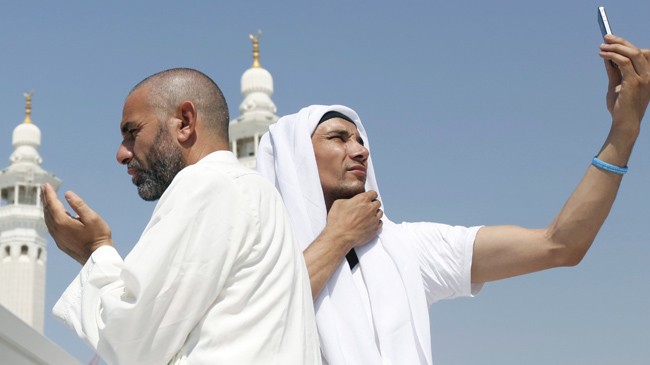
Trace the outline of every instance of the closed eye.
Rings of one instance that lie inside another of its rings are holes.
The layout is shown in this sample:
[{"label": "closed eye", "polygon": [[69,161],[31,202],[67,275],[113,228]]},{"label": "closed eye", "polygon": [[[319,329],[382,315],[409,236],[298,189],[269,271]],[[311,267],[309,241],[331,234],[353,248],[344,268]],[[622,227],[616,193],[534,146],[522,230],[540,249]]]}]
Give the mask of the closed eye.
[{"label": "closed eye", "polygon": [[339,132],[331,133],[328,137],[328,139],[338,139],[344,142],[345,142],[349,139],[350,135],[346,132],[343,131]]},{"label": "closed eye", "polygon": [[140,129],[131,122],[126,122],[121,128],[121,132],[124,138],[135,138],[139,130]]}]

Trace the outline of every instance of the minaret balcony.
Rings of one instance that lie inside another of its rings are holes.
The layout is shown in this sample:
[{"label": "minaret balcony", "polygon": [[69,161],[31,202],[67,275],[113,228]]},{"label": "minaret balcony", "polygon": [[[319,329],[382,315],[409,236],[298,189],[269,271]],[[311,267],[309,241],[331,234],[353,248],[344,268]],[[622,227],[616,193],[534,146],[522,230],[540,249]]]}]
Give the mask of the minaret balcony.
[{"label": "minaret balcony", "polygon": [[13,204],[11,205],[0,206],[0,228],[3,227],[15,224],[20,226],[24,222],[38,222],[40,227],[43,223],[43,212],[41,207],[34,205]]}]

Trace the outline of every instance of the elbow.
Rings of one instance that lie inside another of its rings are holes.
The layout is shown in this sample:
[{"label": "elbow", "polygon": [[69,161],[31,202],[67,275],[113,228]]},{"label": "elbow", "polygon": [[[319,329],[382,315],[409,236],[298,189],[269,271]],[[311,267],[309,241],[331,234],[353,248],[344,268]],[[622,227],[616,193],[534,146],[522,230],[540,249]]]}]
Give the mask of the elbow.
[{"label": "elbow", "polygon": [[548,248],[550,246],[551,255],[554,266],[571,267],[576,266],[583,260],[594,241],[600,228],[600,224],[595,224],[588,219],[580,218],[578,214],[574,214],[572,219],[565,219],[561,225],[557,220],[544,230],[544,239]]},{"label": "elbow", "polygon": [[586,255],[586,251],[580,250],[568,250],[568,252],[563,253],[557,260],[557,266],[566,267],[574,267],[578,265]]},{"label": "elbow", "polygon": [[593,240],[582,242],[573,242],[569,244],[563,243],[554,243],[552,246],[550,255],[551,259],[551,267],[573,267],[578,265],[582,261],[593,241]]}]

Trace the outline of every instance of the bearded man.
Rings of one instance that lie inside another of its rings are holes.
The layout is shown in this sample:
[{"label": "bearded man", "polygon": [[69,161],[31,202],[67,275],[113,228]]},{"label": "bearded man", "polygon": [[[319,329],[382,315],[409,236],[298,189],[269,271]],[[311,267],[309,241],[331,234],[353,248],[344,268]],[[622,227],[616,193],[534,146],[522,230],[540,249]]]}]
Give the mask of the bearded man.
[{"label": "bearded man", "polygon": [[600,49],[609,79],[607,106],[612,116],[612,125],[607,139],[575,191],[550,225],[542,230],[513,226],[463,227],[432,223],[393,223],[383,215],[366,132],[357,113],[345,106],[310,106],[280,119],[261,140],[257,164],[258,170],[276,184],[288,208],[298,240],[303,249],[310,278],[324,363],[332,365],[432,364],[428,306],[439,300],[475,294],[482,283],[560,266],[572,266],[580,263],[608,214],[616,195],[650,98],[650,50],[640,50],[622,38],[609,35]]},{"label": "bearded man", "polygon": [[172,69],[152,75],[135,86],[125,101],[120,128],[123,138],[117,153],[118,162],[126,166],[141,197],[146,200],[158,200],[151,219],[131,253],[123,260],[114,248],[109,226],[74,193],[66,192],[65,199],[78,216],[71,217],[49,184],[42,187],[42,196],[46,224],[58,247],[84,266],[54,307],[54,313],[94,347],[108,364],[321,364],[308,279],[302,254],[295,242],[284,206],[277,191],[259,174],[240,165],[228,148],[228,109],[220,88],[207,76],[193,69]]}]

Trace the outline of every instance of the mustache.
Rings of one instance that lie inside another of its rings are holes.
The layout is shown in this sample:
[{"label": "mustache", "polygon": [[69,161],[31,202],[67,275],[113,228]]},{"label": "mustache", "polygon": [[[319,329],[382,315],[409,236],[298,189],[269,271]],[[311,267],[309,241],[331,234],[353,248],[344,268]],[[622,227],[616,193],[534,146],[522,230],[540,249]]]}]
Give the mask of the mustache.
[{"label": "mustache", "polygon": [[142,168],[142,164],[134,158],[126,165],[127,169],[132,169],[141,170]]}]

